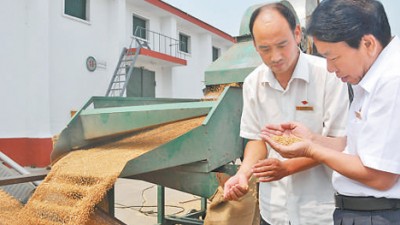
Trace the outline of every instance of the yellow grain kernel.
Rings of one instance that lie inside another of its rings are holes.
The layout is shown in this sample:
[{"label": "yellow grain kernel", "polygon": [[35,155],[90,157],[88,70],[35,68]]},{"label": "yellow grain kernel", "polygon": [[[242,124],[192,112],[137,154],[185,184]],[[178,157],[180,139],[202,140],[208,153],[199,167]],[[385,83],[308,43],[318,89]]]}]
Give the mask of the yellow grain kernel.
[{"label": "yellow grain kernel", "polygon": [[301,139],[299,138],[288,136],[275,136],[272,138],[274,141],[286,146],[289,145],[293,144],[293,143],[301,141]]}]

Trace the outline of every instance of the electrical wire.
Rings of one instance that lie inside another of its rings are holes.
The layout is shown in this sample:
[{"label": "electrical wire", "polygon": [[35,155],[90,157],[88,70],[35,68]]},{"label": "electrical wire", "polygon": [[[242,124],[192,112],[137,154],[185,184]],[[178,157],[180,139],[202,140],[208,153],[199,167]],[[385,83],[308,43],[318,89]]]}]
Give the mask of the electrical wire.
[{"label": "electrical wire", "polygon": [[[131,209],[139,212],[147,216],[153,216],[157,214],[159,212],[156,210],[143,210],[146,208],[157,208],[157,205],[145,205],[147,201],[145,194],[145,192],[155,187],[155,185],[152,185],[148,187],[143,189],[141,193],[142,202],[141,205],[126,205],[119,203],[115,203],[115,208],[124,209]],[[167,207],[179,209],[180,210],[176,212],[171,214],[172,215],[176,215],[181,213],[185,211],[185,208],[181,206],[173,205],[164,205],[164,207]],[[182,201],[178,203],[182,204],[199,200],[198,196],[197,198],[185,201]]]}]

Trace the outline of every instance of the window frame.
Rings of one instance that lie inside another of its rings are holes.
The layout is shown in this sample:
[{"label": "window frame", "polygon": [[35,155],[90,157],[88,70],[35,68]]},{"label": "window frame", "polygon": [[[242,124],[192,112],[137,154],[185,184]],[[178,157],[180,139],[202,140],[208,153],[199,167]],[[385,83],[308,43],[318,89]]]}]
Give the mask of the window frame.
[{"label": "window frame", "polygon": [[[191,52],[191,37],[188,35],[182,32],[179,32],[179,51],[186,54],[190,54]],[[187,39],[186,42],[182,41],[181,37],[185,37]],[[185,48],[187,49],[182,49],[182,43],[185,43]]]},{"label": "window frame", "polygon": [[136,36],[135,33],[137,26],[134,28],[134,20],[135,18],[139,20],[142,20],[144,22],[145,26],[144,28],[145,30],[148,30],[149,24],[149,20],[143,17],[133,13],[132,16],[132,36],[134,36],[140,38],[144,40],[148,40],[148,38],[147,31],[144,33],[144,37],[140,36]]},{"label": "window frame", "polygon": [[[219,47],[212,46],[212,60],[213,62],[217,60],[221,55],[221,48],[217,48]],[[214,52],[215,50],[217,53],[216,58]]]},{"label": "window frame", "polygon": [[90,4],[91,0],[84,0],[85,2],[85,19],[83,19],[79,17],[72,15],[66,13],[66,1],[69,1],[67,0],[63,0],[63,4],[62,15],[67,18],[81,22],[88,24],[90,24]]}]

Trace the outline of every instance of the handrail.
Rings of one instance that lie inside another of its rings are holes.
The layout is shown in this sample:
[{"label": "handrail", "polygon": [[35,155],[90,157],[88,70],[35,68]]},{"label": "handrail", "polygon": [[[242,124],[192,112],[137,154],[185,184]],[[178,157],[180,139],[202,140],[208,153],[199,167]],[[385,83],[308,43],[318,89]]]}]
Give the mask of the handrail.
[{"label": "handrail", "polygon": [[25,183],[28,182],[32,182],[37,186],[41,183],[37,181],[45,180],[43,179],[48,175],[48,171],[41,171],[43,172],[38,172],[27,174],[17,175],[5,177],[1,177],[0,180],[0,186],[4,186],[8,185]]},{"label": "handrail", "polygon": [[[0,160],[4,162],[12,168],[21,174],[21,176],[10,177],[1,179],[2,180],[8,185],[11,184],[13,184],[13,182],[19,182],[18,180],[19,177],[25,178],[20,181],[21,182],[25,182],[34,181],[36,182],[33,182],[36,186],[40,184],[41,183],[36,181],[39,180],[40,180],[44,178],[44,173],[38,174],[40,175],[35,174],[31,174],[28,170],[21,166],[13,160],[6,155],[0,151]],[[26,177],[28,177],[33,177],[30,179]],[[7,181],[9,180],[13,180],[11,182]]]},{"label": "handrail", "polygon": [[[141,43],[142,47],[146,47],[153,51],[159,52],[168,55],[182,59],[185,59],[186,54],[179,50],[179,47],[182,42],[177,39],[173,38],[157,32],[146,29],[142,27],[137,27],[132,38],[129,48],[135,47],[133,48],[139,47],[139,43]],[[135,43],[135,46],[132,45]]]}]

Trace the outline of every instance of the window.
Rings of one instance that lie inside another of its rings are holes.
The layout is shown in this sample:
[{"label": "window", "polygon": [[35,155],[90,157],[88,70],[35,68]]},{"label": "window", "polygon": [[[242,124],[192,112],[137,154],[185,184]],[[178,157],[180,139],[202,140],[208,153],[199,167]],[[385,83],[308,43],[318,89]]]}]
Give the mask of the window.
[{"label": "window", "polygon": [[213,46],[212,49],[212,61],[214,61],[218,59],[220,55],[220,49]]},{"label": "window", "polygon": [[64,14],[74,17],[84,20],[89,20],[88,11],[89,0],[64,0]]},{"label": "window", "polygon": [[179,36],[179,50],[186,53],[189,53],[190,47],[189,49],[190,43],[190,37],[184,34],[180,33]]},{"label": "window", "polygon": [[133,16],[133,35],[137,37],[139,37],[143,39],[146,39],[146,29],[147,21],[144,19],[138,17],[134,15]]}]

